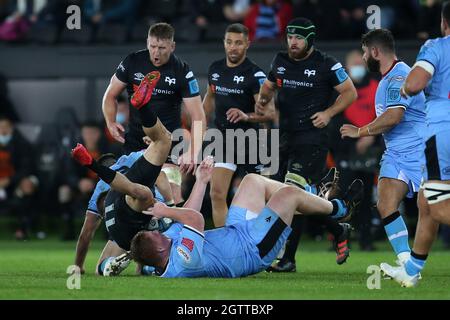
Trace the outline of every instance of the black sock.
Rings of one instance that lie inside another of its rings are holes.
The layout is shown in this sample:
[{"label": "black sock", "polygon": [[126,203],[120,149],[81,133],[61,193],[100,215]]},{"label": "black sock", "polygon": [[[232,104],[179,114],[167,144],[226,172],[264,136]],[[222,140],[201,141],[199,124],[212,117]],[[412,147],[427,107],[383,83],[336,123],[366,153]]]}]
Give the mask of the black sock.
[{"label": "black sock", "polygon": [[[342,226],[334,219],[328,216],[315,216],[314,219],[315,219],[321,224],[325,226],[326,230],[332,234],[336,238],[337,238],[342,234],[344,230]],[[334,206],[334,202],[333,201],[333,206]],[[334,211],[334,207],[333,208]]]},{"label": "black sock", "polygon": [[288,238],[286,245],[286,250],[283,256],[282,260],[294,262],[295,264],[295,256],[303,230],[303,223],[304,217],[300,215],[294,215],[291,225],[292,231]]},{"label": "black sock", "polygon": [[397,211],[384,218],[382,218],[383,226],[385,226],[389,224],[401,216],[399,211]]},{"label": "black sock", "polygon": [[423,255],[415,253],[412,249],[411,252],[411,256],[417,259],[421,260],[426,261],[426,260],[428,256],[428,254]]}]

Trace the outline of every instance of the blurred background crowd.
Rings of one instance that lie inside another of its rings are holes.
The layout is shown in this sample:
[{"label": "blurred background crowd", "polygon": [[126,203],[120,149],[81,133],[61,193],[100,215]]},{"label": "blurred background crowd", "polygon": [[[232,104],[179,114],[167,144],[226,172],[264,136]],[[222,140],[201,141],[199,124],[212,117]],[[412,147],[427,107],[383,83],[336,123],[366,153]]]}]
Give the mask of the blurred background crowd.
[{"label": "blurred background crowd", "polygon": [[[89,47],[110,44],[107,50],[112,51],[121,44],[139,43],[135,50],[143,48],[149,25],[160,20],[175,25],[177,42],[197,43],[210,42],[216,47],[216,52],[221,52],[224,27],[231,22],[243,22],[250,30],[251,40],[275,44],[263,49],[270,53],[263,56],[265,63],[260,65],[267,70],[272,56],[280,49],[285,25],[292,17],[305,16],[314,21],[319,31],[317,38],[319,42],[342,52],[340,59],[344,64],[358,91],[358,99],[342,114],[334,118],[329,126],[331,151],[328,158],[328,167],[336,166],[341,172],[342,190],[355,178],[363,179],[366,187],[366,196],[356,220],[357,240],[362,250],[374,250],[374,241],[385,237],[375,205],[377,200],[376,189],[379,161],[384,147],[381,137],[366,137],[355,140],[340,140],[339,128],[345,122],[361,127],[376,118],[373,103],[379,78],[367,72],[362,59],[358,41],[362,33],[366,32],[366,7],[375,1],[358,0],[297,0],[287,1],[265,0],[260,1],[240,0],[148,0],[60,0],[0,0],[0,46],[0,50],[27,50],[29,44],[43,44],[63,48],[66,43],[78,43]],[[80,115],[79,108],[67,107],[77,99],[91,101],[89,97],[77,96],[79,84],[76,79],[65,86],[58,81],[55,88],[65,88],[54,95],[70,97],[66,105],[51,101],[55,89],[39,68],[28,85],[44,93],[36,96],[31,90],[25,94],[27,78],[14,79],[11,70],[8,74],[13,80],[0,75],[0,219],[6,219],[8,225],[2,235],[19,239],[44,238],[50,232],[55,232],[64,240],[75,240],[79,231],[79,224],[97,180],[94,174],[72,161],[69,150],[78,142],[82,142],[95,158],[106,152],[122,155],[122,146],[111,138],[101,116],[101,105],[98,100],[84,108],[98,110]],[[388,1],[376,1],[382,11],[382,26],[392,30],[398,40],[415,40],[414,55],[424,39],[439,36],[439,0],[416,0]],[[76,32],[69,32],[66,27],[66,7],[72,4],[80,5],[84,27]],[[101,78],[101,82],[86,81],[86,95],[93,95],[92,83],[103,92],[120,59],[95,76]],[[404,202],[402,212],[407,213],[410,235],[414,234],[417,217],[416,198]],[[121,97],[116,121],[126,126],[129,118],[127,97]],[[328,237],[319,225],[306,224],[307,232],[316,240]],[[450,230],[442,227],[441,234],[445,245],[450,249]],[[214,60],[210,53],[201,52],[199,59],[203,64]],[[205,83],[205,70],[198,72],[194,63],[192,67],[201,83]],[[353,49],[332,43],[344,40],[354,41]],[[45,122],[35,120],[29,114],[45,113]],[[43,104],[55,104],[55,108],[39,110]],[[236,190],[239,180],[238,176],[230,191],[230,195]],[[119,49],[119,57],[129,49]],[[43,68],[52,68],[45,61]],[[212,128],[214,119],[208,116]],[[270,127],[277,128],[276,120]],[[77,70],[81,74],[90,70]],[[29,94],[30,99],[20,100]]]},{"label": "blurred background crowd", "polygon": [[[183,30],[177,34],[177,42],[207,42],[221,38],[224,25],[235,22],[244,23],[250,30],[251,40],[262,41],[278,40],[282,37],[285,25],[292,17],[301,16],[310,18],[320,30],[319,40],[331,40],[358,39],[366,29],[366,8],[375,2],[381,9],[382,26],[392,30],[398,39],[423,39],[439,35],[439,25],[435,23],[439,18],[440,0],[341,0],[337,1],[333,0],[0,0],[0,41],[15,42],[36,42],[53,44],[68,42],[91,43],[102,43],[109,42],[120,43],[140,41],[150,25],[158,20],[173,24],[177,30]],[[81,8],[83,27],[77,34],[66,32],[67,9],[71,5],[76,5]]]}]

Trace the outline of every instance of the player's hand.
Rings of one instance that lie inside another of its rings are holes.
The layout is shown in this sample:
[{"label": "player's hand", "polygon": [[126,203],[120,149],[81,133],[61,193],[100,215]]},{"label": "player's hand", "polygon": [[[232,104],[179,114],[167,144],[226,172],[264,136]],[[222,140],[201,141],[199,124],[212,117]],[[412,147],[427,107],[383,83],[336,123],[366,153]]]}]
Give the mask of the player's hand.
[{"label": "player's hand", "polygon": [[212,174],[214,166],[214,159],[212,156],[208,156],[202,161],[196,171],[196,178],[197,180],[202,182],[202,183],[206,184],[210,181]]},{"label": "player's hand", "polygon": [[192,173],[193,176],[195,173],[195,169],[196,165],[194,159],[194,158],[191,153],[191,151],[187,151],[187,152],[181,155],[178,159],[178,163],[181,172],[187,174]]},{"label": "player's hand", "polygon": [[359,138],[359,132],[358,127],[349,124],[345,124],[340,128],[341,138],[343,138],[347,137],[352,138]]},{"label": "player's hand", "polygon": [[160,218],[164,217],[164,212],[167,207],[163,202],[156,202],[154,205],[146,210],[142,211],[142,213],[146,215],[150,215],[156,217],[156,218]]},{"label": "player's hand", "polygon": [[313,125],[318,128],[323,128],[327,126],[331,119],[331,116],[325,111],[321,112],[318,112],[309,118],[313,120]]},{"label": "player's hand", "polygon": [[236,123],[242,121],[246,122],[249,118],[249,116],[241,110],[237,108],[231,108],[226,112],[227,120],[232,123]]},{"label": "player's hand", "polygon": [[148,146],[152,143],[152,140],[147,136],[145,136],[142,138],[144,143]]},{"label": "player's hand", "polygon": [[115,122],[112,122],[107,125],[107,126],[110,133],[113,138],[117,141],[121,143],[125,143],[124,135],[125,131],[124,127],[119,123]]}]

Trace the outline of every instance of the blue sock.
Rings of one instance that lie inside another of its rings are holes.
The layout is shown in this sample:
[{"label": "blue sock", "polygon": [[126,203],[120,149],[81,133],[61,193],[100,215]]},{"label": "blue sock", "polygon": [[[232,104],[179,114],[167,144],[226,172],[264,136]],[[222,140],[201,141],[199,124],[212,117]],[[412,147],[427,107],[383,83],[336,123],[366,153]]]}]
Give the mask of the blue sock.
[{"label": "blue sock", "polygon": [[397,256],[400,252],[411,252],[409,245],[408,240],[408,231],[403,219],[398,210],[387,217],[383,219],[384,227],[389,240]]},{"label": "blue sock", "polygon": [[316,195],[317,195],[317,187],[314,185],[308,185],[310,184],[304,186],[306,192],[307,191],[309,193]]},{"label": "blue sock", "polygon": [[114,259],[114,257],[110,257],[106,258],[99,264],[98,269],[98,273],[101,275],[103,275],[104,270],[107,262],[112,259]]},{"label": "blue sock", "polygon": [[151,266],[143,266],[141,272],[142,275],[151,275],[155,272],[155,268]]},{"label": "blue sock", "polygon": [[405,267],[407,274],[411,276],[417,275],[423,269],[428,255],[419,255],[411,251],[411,255],[408,261],[406,262]]},{"label": "blue sock", "polygon": [[347,209],[343,200],[338,199],[334,199],[329,202],[331,202],[333,206],[333,210],[331,214],[330,215],[332,218],[337,219],[344,217],[347,213]]}]

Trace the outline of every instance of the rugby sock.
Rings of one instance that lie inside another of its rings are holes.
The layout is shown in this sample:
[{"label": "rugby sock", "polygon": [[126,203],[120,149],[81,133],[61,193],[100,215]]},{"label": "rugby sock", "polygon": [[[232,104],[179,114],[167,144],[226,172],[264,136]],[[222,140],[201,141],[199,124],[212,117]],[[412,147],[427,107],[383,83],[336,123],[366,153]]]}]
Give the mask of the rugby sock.
[{"label": "rugby sock", "polygon": [[407,228],[401,215],[399,211],[397,211],[382,219],[385,230],[392,247],[397,255],[403,252],[411,252],[409,245],[408,240],[408,233]]},{"label": "rugby sock", "polygon": [[345,216],[347,212],[346,206],[345,205],[343,201],[338,199],[334,199],[330,201],[332,203],[333,207],[332,211],[329,215],[333,218],[340,218]]},{"label": "rugby sock", "polygon": [[405,268],[408,275],[413,276],[418,274],[424,267],[428,255],[421,255],[417,254],[413,251],[411,251],[411,255],[409,259],[407,261],[405,265]]},{"label": "rugby sock", "polygon": [[306,192],[307,190],[307,192],[312,194],[317,195],[317,187],[314,185],[305,185],[304,188]]},{"label": "rugby sock", "polygon": [[289,261],[295,263],[295,256],[301,236],[303,232],[303,226],[304,216],[300,215],[294,215],[291,225],[292,230],[287,240],[285,252],[281,260],[285,261]]}]

